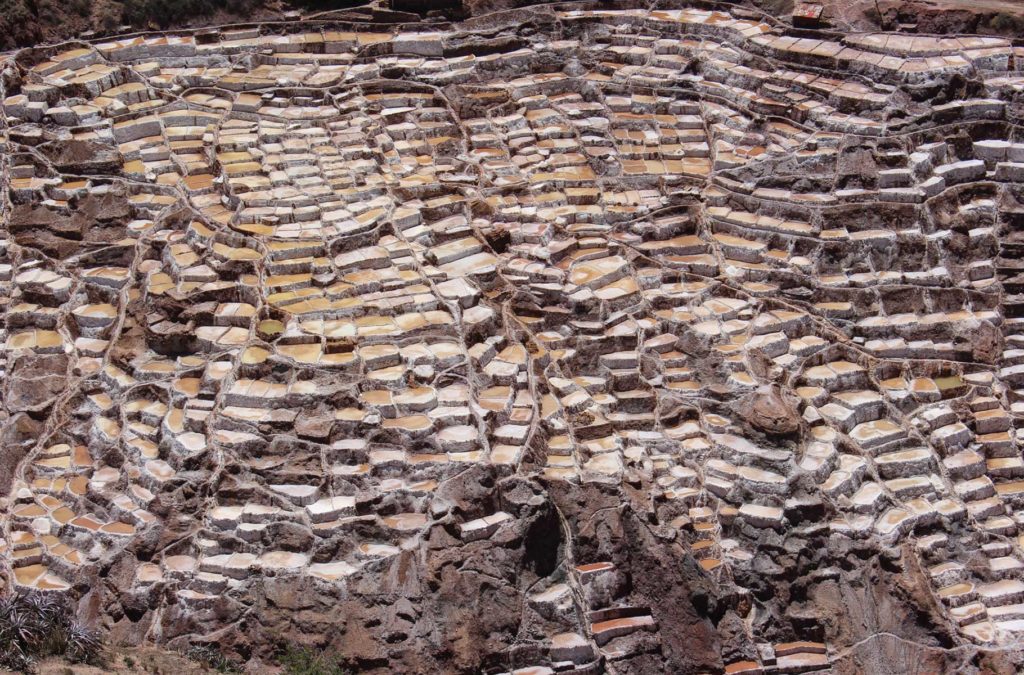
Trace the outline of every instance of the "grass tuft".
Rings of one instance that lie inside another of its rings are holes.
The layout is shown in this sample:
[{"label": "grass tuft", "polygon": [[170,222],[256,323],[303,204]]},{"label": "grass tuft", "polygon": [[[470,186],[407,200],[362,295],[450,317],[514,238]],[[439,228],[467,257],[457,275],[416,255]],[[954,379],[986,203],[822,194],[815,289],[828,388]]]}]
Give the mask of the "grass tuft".
[{"label": "grass tuft", "polygon": [[63,600],[54,595],[34,592],[26,594],[14,594],[0,599],[0,667],[25,672],[30,671],[38,660],[47,657],[61,657],[73,663],[103,664],[104,650],[102,641],[97,633],[77,623]]},{"label": "grass tuft", "polygon": [[198,645],[192,647],[186,654],[187,658],[219,673],[232,674],[242,672],[240,665],[226,656],[211,645]]}]

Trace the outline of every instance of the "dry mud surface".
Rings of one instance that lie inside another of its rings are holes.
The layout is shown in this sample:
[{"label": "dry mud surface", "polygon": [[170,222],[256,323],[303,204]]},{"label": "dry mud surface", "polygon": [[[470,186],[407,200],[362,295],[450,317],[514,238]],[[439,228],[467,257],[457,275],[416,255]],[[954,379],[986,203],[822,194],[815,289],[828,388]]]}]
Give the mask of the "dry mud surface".
[{"label": "dry mud surface", "polygon": [[21,51],[2,61],[0,330],[0,573],[9,588],[62,594],[113,643],[181,650],[208,644],[259,671],[287,643],[340,653],[351,671],[386,673],[1013,673],[1024,660],[1024,462],[1016,429],[1024,414],[1024,145],[1019,126],[1024,50],[999,37],[801,32],[733,10],[574,3],[494,13],[453,24],[409,25],[310,21],[115,38]]}]

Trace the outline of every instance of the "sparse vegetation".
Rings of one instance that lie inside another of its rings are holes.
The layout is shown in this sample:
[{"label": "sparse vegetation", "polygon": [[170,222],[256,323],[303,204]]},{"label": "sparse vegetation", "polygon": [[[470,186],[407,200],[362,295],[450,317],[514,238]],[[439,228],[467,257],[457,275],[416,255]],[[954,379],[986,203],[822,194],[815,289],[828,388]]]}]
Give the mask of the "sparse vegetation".
[{"label": "sparse vegetation", "polygon": [[259,17],[278,5],[274,0],[0,0],[0,50],[34,45],[43,42],[72,38],[87,30],[112,31],[123,25],[143,28],[178,26],[213,20],[218,17],[224,19],[246,20]]},{"label": "sparse vegetation", "polygon": [[279,659],[279,663],[286,675],[344,675],[348,672],[341,664],[341,656],[323,651],[317,651],[307,647],[300,647],[288,646]]},{"label": "sparse vegetation", "polygon": [[209,16],[218,11],[224,11],[244,17],[266,7],[267,3],[261,0],[123,0],[123,22],[131,25],[142,26],[154,24],[162,28],[168,27],[186,17],[190,20]]},{"label": "sparse vegetation", "polygon": [[16,594],[0,599],[0,666],[25,672],[30,671],[38,660],[51,656],[62,657],[73,663],[102,664],[104,653],[102,642],[98,634],[75,621],[72,614],[61,600],[52,595],[37,593],[25,594]]},{"label": "sparse vegetation", "polygon": [[229,658],[212,646],[206,645],[192,647],[186,655],[189,659],[198,663],[205,667],[220,673],[237,673],[241,672],[241,666],[237,663]]},{"label": "sparse vegetation", "polygon": [[1015,36],[1024,33],[1024,16],[1004,12],[1000,12],[993,15],[989,21],[989,28],[994,32],[999,34]]}]

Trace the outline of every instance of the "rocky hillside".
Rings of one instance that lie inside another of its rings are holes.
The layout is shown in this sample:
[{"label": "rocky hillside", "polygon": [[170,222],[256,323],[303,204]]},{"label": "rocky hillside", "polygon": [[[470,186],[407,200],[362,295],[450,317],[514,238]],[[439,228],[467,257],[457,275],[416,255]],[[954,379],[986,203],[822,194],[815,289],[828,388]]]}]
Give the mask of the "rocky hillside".
[{"label": "rocky hillside", "polygon": [[[106,34],[125,29],[140,30],[183,28],[237,22],[282,19],[294,12],[314,13],[359,6],[376,6],[423,14],[440,8],[452,16],[479,15],[537,4],[534,0],[478,0],[419,2],[403,0],[362,3],[357,0],[0,0],[0,51],[73,38],[87,32]],[[979,3],[962,0],[925,0],[906,2],[863,0],[835,2],[823,0],[826,20],[841,29],[872,30],[891,30],[910,25],[925,33],[970,33],[1018,36],[1024,29],[1024,8],[1019,3],[1002,0],[985,0]],[[794,0],[745,0],[741,4],[787,22],[794,6]]]},{"label": "rocky hillside", "polygon": [[[275,0],[0,0],[0,51],[76,37],[87,31],[110,32],[126,26],[136,29],[171,28],[239,21],[281,18],[286,10],[310,7],[301,3],[283,3]],[[327,9],[342,3],[320,3]]]},{"label": "rocky hillside", "polygon": [[[185,668],[165,654],[203,654],[208,663],[274,673],[291,651],[328,656],[336,672],[517,675],[1011,673],[1024,668],[1024,405],[1024,51],[1009,38],[796,28],[746,6],[673,4],[656,10],[625,0],[528,6],[443,23],[382,12],[82,39],[4,54],[0,74],[0,598],[60,599],[45,612],[66,635],[96,631],[115,649],[159,649],[160,669]],[[75,651],[28,639],[45,655]]]}]

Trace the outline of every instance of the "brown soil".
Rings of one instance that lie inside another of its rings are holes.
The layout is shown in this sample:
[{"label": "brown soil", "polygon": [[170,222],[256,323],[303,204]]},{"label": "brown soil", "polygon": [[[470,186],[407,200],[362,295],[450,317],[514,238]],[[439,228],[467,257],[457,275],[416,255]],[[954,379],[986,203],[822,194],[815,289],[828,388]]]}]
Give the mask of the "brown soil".
[{"label": "brown soil", "polygon": [[76,664],[70,664],[62,659],[52,658],[40,662],[35,671],[40,675],[103,675],[110,673],[129,675],[197,675],[216,672],[178,653],[149,647],[138,648],[113,648],[108,656],[107,662],[101,667]]}]

